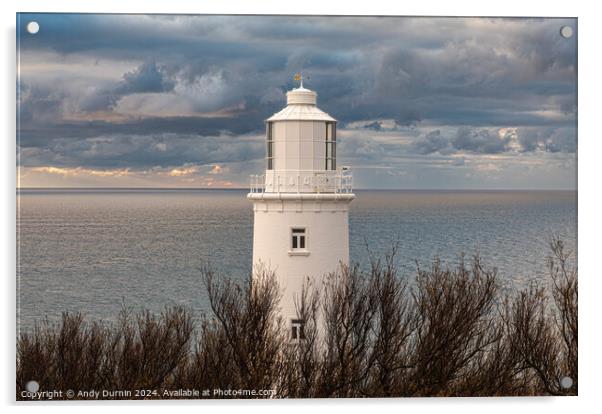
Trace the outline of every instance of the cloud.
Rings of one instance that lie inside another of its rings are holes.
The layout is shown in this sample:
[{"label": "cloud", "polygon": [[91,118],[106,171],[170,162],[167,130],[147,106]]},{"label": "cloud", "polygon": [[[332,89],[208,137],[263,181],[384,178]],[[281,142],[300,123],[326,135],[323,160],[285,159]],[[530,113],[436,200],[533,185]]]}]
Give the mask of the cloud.
[{"label": "cloud", "polygon": [[100,170],[85,168],[28,167],[19,167],[18,182],[24,187],[122,187],[170,187],[174,188],[191,187],[195,188],[202,187],[232,187],[236,185],[226,177],[206,176],[206,169],[199,166],[183,166],[179,168],[173,169],[155,168],[139,170],[121,169],[108,170],[104,169]]},{"label": "cloud", "polygon": [[262,138],[250,136],[245,137],[221,136],[201,136],[177,134],[139,135],[123,135],[118,134],[96,136],[85,139],[77,139],[57,138],[48,143],[42,149],[36,146],[28,147],[20,146],[19,157],[23,166],[52,165],[59,167],[82,166],[97,168],[132,168],[169,167],[187,164],[214,164],[218,162],[238,162],[263,158],[264,146]]},{"label": "cloud", "polygon": [[[292,74],[300,70],[312,77],[306,85],[319,93],[318,105],[339,120],[341,162],[363,165],[388,165],[396,177],[412,177],[413,171],[402,174],[401,161],[417,171],[417,163],[445,158],[443,165],[454,167],[452,156],[531,155],[556,154],[570,164],[576,150],[576,38],[562,39],[557,30],[563,24],[576,26],[575,19],[245,16],[21,14],[21,23],[34,18],[41,26],[40,35],[29,36],[20,24],[19,118],[20,126],[18,146],[20,166],[37,167],[149,170],[153,168],[177,169],[187,165],[220,165],[235,179],[262,165],[264,120],[285,105],[285,92],[293,87]],[[467,158],[457,169],[472,169],[476,164]],[[529,158],[538,172],[544,177],[543,165]],[[427,164],[435,170],[440,164]]]},{"label": "cloud", "polygon": [[176,168],[172,169],[169,173],[170,176],[174,177],[178,177],[185,176],[197,173],[199,170],[198,166],[197,166],[191,165],[193,166],[185,166],[181,168]]},{"label": "cloud", "polygon": [[154,92],[167,92],[173,90],[175,83],[172,79],[167,79],[163,70],[159,68],[156,62],[145,62],[133,71],[123,74],[123,81],[117,89],[117,92],[123,94]]},{"label": "cloud", "polygon": [[452,140],[451,143],[456,150],[475,153],[490,154],[495,154],[508,151],[511,138],[512,137],[508,134],[499,135],[498,131],[487,129],[476,129],[464,127],[458,129],[456,135]]},{"label": "cloud", "polygon": [[121,98],[133,94],[140,94],[170,92],[175,86],[175,82],[167,77],[163,69],[158,66],[155,61],[143,63],[132,71],[124,73],[121,81],[108,87],[94,88],[79,101],[79,110],[86,112],[114,109]]},{"label": "cloud", "polygon": [[212,166],[211,167],[211,171],[210,169],[209,174],[215,175],[224,174],[224,173],[229,171],[228,167],[224,167],[217,164]]},{"label": "cloud", "polygon": [[424,138],[416,140],[413,145],[413,149],[418,153],[423,154],[429,154],[437,152],[442,153],[448,153],[450,150],[451,143],[449,139],[443,137],[440,130],[434,130],[425,134]]},{"label": "cloud", "polygon": [[29,169],[32,173],[44,173],[68,177],[74,177],[83,175],[87,175],[101,177],[118,177],[127,176],[129,172],[129,169],[103,170],[96,170],[79,167],[75,168],[42,167],[37,167]]},{"label": "cloud", "polygon": [[525,151],[538,151],[575,153],[577,149],[576,127],[571,125],[566,127],[558,128],[543,127],[541,128],[521,128],[518,135],[521,147]]},{"label": "cloud", "polygon": [[568,154],[574,154],[576,150],[576,130],[572,127],[534,127],[512,128],[505,127],[491,128],[481,128],[464,126],[456,129],[455,134],[448,129],[445,136],[439,129],[433,130],[414,140],[411,145],[411,151],[420,154],[431,154],[436,153],[446,155],[456,153],[489,154],[536,152],[562,152]]}]

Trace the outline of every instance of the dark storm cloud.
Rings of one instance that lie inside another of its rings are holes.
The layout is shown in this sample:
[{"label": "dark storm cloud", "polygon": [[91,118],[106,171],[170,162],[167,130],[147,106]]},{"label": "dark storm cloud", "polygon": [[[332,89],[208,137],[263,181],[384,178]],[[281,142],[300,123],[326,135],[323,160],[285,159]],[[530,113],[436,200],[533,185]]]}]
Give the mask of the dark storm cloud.
[{"label": "dark storm cloud", "polygon": [[381,160],[387,153],[387,146],[372,139],[361,136],[350,136],[343,140],[340,140],[337,146],[337,151],[338,157],[343,157],[343,159],[350,159],[352,158],[361,160],[376,161]]},{"label": "dark storm cloud", "polygon": [[459,128],[455,137],[452,141],[452,144],[455,149],[474,153],[489,154],[495,154],[504,152],[508,150],[511,139],[510,134],[505,134],[500,137],[496,132],[484,129]]},{"label": "dark storm cloud", "polygon": [[54,123],[60,120],[62,115],[61,109],[63,102],[66,97],[64,92],[55,88],[51,85],[38,85],[32,86],[26,83],[21,82],[19,91],[20,95],[19,118],[22,126],[32,125],[37,122],[50,123]]},{"label": "dark storm cloud", "polygon": [[166,79],[164,72],[157,66],[156,62],[146,62],[134,70],[135,71],[125,73],[123,77],[123,82],[120,83],[115,92],[122,95],[134,93],[159,92],[167,92],[173,90],[175,83],[172,79]]},{"label": "dark storm cloud", "polygon": [[[254,17],[139,15],[49,14],[35,14],[23,13],[21,18],[25,23],[20,28],[22,48],[32,50],[51,50],[63,55],[79,54],[103,59],[144,60],[167,60],[176,59],[179,63],[186,60],[204,59],[209,62],[224,63],[224,59],[250,59],[259,61],[267,57],[270,61],[276,56],[286,59],[288,52],[284,50],[266,49],[264,43],[256,42],[245,33],[236,30],[238,26],[244,30],[247,19],[271,19],[263,17]],[[24,25],[31,20],[39,22],[41,28],[38,36],[29,36]]]},{"label": "dark storm cloud", "polygon": [[443,153],[449,153],[451,148],[451,144],[450,140],[442,136],[440,130],[436,130],[428,133],[422,138],[418,139],[414,142],[413,147],[414,151],[421,154],[431,154],[436,152]]},{"label": "dark storm cloud", "polygon": [[554,153],[558,152],[575,153],[577,149],[576,134],[575,128],[571,126],[563,128],[544,128],[546,127],[531,129],[525,128],[519,129],[518,134],[519,141],[524,151],[531,151],[542,150]]},{"label": "dark storm cloud", "polygon": [[526,127],[513,129],[462,127],[457,128],[455,133],[444,134],[439,130],[431,131],[413,141],[411,148],[412,152],[425,155],[437,153],[444,155],[459,153],[484,154],[497,154],[509,152],[548,152],[552,153],[563,152],[569,154],[576,153],[576,132],[573,126],[567,127]]},{"label": "dark storm cloud", "polygon": [[365,129],[370,129],[376,131],[382,131],[383,129],[381,122],[377,121],[374,121],[369,123],[364,126]]},{"label": "dark storm cloud", "polygon": [[87,96],[80,102],[79,108],[84,112],[95,111],[112,108],[121,97],[131,94],[138,93],[156,93],[172,91],[175,85],[174,80],[168,78],[164,69],[159,67],[156,62],[145,62],[134,70],[130,72],[125,73],[122,80],[113,86],[102,88],[97,92]]},{"label": "dark storm cloud", "polygon": [[116,135],[107,136],[102,135],[83,139],[55,139],[48,143],[43,150],[37,147],[21,147],[22,166],[52,165],[58,167],[70,167],[76,165],[84,165],[88,168],[122,168],[145,169],[149,167],[168,167],[186,164],[204,164],[247,161],[263,157],[263,141],[241,141],[231,136],[212,136],[208,137],[179,134],[147,135]]},{"label": "dark storm cloud", "polygon": [[[173,165],[208,160],[198,151],[207,141],[214,145],[240,145],[251,154],[243,159],[262,158],[262,150],[252,151],[237,136],[262,133],[264,120],[284,105],[284,92],[293,87],[292,74],[301,69],[312,77],[306,85],[319,92],[319,106],[339,120],[341,130],[354,122],[363,121],[365,131],[384,134],[383,120],[392,120],[399,129],[438,124],[449,128],[434,132],[432,127],[416,134],[409,152],[425,155],[458,153],[493,154],[508,152],[574,152],[576,145],[575,125],[576,39],[565,40],[557,34],[561,24],[575,24],[574,20],[547,19],[341,18],[279,16],[156,16],[130,15],[22,14],[19,30],[23,61],[34,62],[36,54],[45,53],[59,64],[81,66],[81,81],[73,70],[57,74],[50,80],[38,71],[21,70],[20,147],[41,155],[20,160],[29,165],[54,161],[63,165],[124,166],[129,162],[137,166]],[[375,160],[391,151],[383,142],[350,138],[345,151],[365,160]],[[112,78],[84,79],[91,61],[109,68],[118,63],[130,65]],[[171,152],[152,150],[156,137],[186,135]],[[26,35],[24,27],[28,20],[39,21],[41,29],[37,36]],[[516,136],[500,136],[497,131],[502,127],[517,128]],[[119,156],[109,157],[111,146]],[[93,140],[102,136],[102,144]],[[207,150],[212,156],[219,152]]]},{"label": "dark storm cloud", "polygon": [[42,147],[56,139],[79,140],[104,135],[121,135],[169,133],[204,136],[217,136],[222,133],[231,134],[244,134],[256,128],[254,117],[247,116],[240,119],[231,128],[224,128],[222,119],[189,117],[155,117],[116,123],[99,121],[64,122],[52,127],[52,135],[48,135],[48,124],[29,124],[21,128],[19,145],[23,147]]}]

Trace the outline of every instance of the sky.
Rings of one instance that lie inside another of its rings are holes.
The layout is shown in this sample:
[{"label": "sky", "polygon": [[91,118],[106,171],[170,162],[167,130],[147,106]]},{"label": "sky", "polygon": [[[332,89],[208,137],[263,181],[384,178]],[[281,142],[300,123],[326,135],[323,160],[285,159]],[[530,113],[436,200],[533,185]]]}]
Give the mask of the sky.
[{"label": "sky", "polygon": [[[355,188],[394,189],[576,189],[577,107],[577,19],[267,16],[24,14],[18,15],[18,76],[17,187],[146,187],[245,188],[250,174],[261,174],[265,168],[265,120],[286,105],[285,92],[297,86],[292,77],[300,71],[311,78],[304,85],[318,93],[318,106],[338,120],[337,164],[352,167]],[[40,32],[31,35],[24,28],[29,21],[39,22]],[[572,38],[561,37],[559,29],[566,24],[574,29]]]}]

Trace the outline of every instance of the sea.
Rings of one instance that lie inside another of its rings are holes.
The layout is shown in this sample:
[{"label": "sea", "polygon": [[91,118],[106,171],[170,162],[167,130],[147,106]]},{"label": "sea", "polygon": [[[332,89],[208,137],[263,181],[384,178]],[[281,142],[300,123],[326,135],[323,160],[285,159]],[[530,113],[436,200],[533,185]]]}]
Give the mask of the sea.
[{"label": "sea", "polygon": [[[133,311],[145,309],[158,312],[171,305],[185,305],[196,317],[211,312],[201,277],[201,270],[208,266],[218,273],[242,282],[251,273],[253,216],[251,203],[245,198],[248,190],[192,189],[22,189],[17,191],[17,326],[19,331],[28,331],[43,321],[58,323],[63,312],[81,312],[88,321],[114,322],[123,306]],[[468,262],[477,253],[487,268],[496,268],[502,289],[521,289],[533,283],[546,284],[550,280],[546,260],[550,253],[549,244],[553,237],[560,237],[576,259],[577,247],[577,191],[503,191],[357,190],[349,212],[350,260],[366,269],[372,259],[382,257],[395,246],[399,275],[412,282],[418,267],[427,268],[437,257],[447,266],[457,266],[463,254]]]}]

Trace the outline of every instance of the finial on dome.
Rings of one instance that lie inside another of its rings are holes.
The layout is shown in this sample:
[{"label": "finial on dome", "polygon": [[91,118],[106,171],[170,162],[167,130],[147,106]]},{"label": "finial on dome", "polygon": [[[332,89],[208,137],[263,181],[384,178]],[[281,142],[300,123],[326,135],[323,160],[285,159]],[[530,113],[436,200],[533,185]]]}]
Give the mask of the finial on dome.
[{"label": "finial on dome", "polygon": [[300,82],[299,88],[294,88],[287,92],[287,105],[303,104],[316,105],[317,93],[303,87],[303,79],[309,79],[309,76],[303,76],[303,74],[299,72],[294,75],[294,80]]},{"label": "finial on dome", "polygon": [[299,72],[294,75],[294,80],[300,82],[299,89],[304,89],[303,82],[304,77],[305,79],[309,80],[311,78],[308,76],[302,76],[304,75],[300,72]]}]

